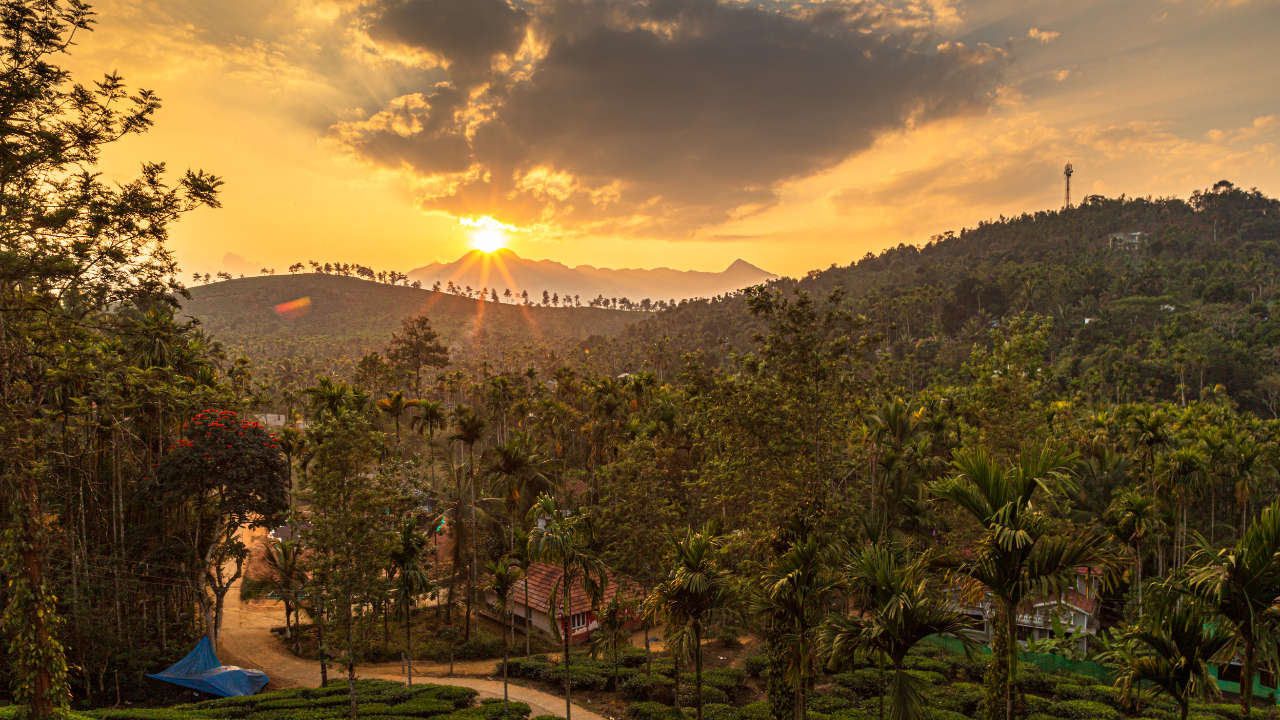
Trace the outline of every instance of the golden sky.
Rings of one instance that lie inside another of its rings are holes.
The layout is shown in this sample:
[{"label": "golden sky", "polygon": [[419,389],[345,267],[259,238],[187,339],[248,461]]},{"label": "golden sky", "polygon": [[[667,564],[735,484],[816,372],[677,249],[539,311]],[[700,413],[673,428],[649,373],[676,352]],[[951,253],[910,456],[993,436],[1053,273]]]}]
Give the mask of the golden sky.
[{"label": "golden sky", "polygon": [[1221,180],[1280,194],[1280,3],[1273,0],[1082,0],[1043,2],[1004,0],[795,0],[107,0],[95,3],[97,30],[80,38],[67,63],[81,83],[112,69],[164,99],[154,130],[113,147],[103,162],[108,175],[124,180],[145,160],[166,161],[171,169],[201,168],[225,177],[224,208],[195,212],[175,227],[171,244],[185,271],[249,273],[308,260],[355,263],[404,272],[436,260],[451,261],[473,246],[477,224],[505,228],[506,244],[522,256],[598,266],[722,270],[736,258],[790,276],[997,217],[1061,206],[1063,163],[1074,163],[1073,199],[1089,194],[1183,196]]}]

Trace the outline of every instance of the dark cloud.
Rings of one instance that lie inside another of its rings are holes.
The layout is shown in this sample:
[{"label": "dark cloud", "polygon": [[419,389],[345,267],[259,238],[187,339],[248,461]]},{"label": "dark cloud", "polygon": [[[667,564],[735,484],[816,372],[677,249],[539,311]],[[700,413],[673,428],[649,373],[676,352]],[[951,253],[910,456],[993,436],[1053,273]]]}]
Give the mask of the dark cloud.
[{"label": "dark cloud", "polygon": [[470,85],[483,81],[495,57],[515,55],[523,43],[530,18],[527,13],[503,0],[384,0],[370,10],[371,20],[367,29],[369,36],[376,41],[426,51],[445,59],[455,82]]},{"label": "dark cloud", "polygon": [[[931,120],[985,110],[1002,63],[1000,51],[949,44],[925,48],[919,35],[884,32],[874,8],[838,6],[787,14],[716,0],[558,0],[530,6],[533,38],[544,51],[529,66],[517,67],[463,107],[442,88],[424,101],[391,109],[404,117],[392,127],[387,114],[337,128],[335,134],[356,153],[387,167],[408,167],[423,176],[440,175],[442,166],[461,167],[459,142],[464,142],[470,173],[427,197],[423,204],[451,212],[489,214],[512,223],[548,219],[568,227],[674,235],[725,219],[732,211],[772,204],[776,182],[822,171],[869,147],[880,134]],[[402,13],[396,16],[403,38],[417,31]],[[433,17],[419,14],[416,21],[430,27]]]}]

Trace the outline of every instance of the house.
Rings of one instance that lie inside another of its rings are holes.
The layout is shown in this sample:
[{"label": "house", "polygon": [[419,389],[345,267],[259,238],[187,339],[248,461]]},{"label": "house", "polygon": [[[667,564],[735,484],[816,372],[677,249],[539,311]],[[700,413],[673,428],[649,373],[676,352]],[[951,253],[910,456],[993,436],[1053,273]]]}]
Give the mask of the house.
[{"label": "house", "polygon": [[[584,643],[599,625],[596,618],[596,611],[582,589],[579,581],[571,585],[569,616],[567,624],[564,618],[564,603],[563,588],[556,587],[563,573],[559,566],[541,563],[532,563],[529,568],[524,579],[516,583],[511,595],[515,627],[524,628],[526,613],[525,592],[528,585],[528,606],[532,628],[553,634],[548,612],[551,602],[555,603],[554,618],[561,629],[568,625],[570,632],[570,641],[574,643]],[[610,577],[598,608],[602,608],[621,592],[624,599],[641,599],[645,595],[638,586],[623,578]],[[551,599],[552,590],[558,590],[556,598]],[[490,593],[489,600],[491,606],[495,601]]]},{"label": "house", "polygon": [[[1056,616],[1066,632],[1081,631],[1079,650],[1083,652],[1087,651],[1088,636],[1097,636],[1099,629],[1098,615],[1100,606],[1097,598],[1102,571],[1078,567],[1075,584],[1058,597],[1037,599],[1025,603],[1018,608],[1017,625],[1018,640],[1024,642],[1029,639],[1040,640],[1050,637],[1053,633],[1053,621]],[[989,593],[976,603],[969,601],[957,601],[953,605],[957,610],[977,621],[975,631],[979,630],[984,637],[991,638],[993,631],[992,621],[997,609],[993,597]]]},{"label": "house", "polygon": [[1108,236],[1111,249],[1132,250],[1137,250],[1146,245],[1149,234],[1144,232],[1119,232],[1117,233],[1112,233]]}]

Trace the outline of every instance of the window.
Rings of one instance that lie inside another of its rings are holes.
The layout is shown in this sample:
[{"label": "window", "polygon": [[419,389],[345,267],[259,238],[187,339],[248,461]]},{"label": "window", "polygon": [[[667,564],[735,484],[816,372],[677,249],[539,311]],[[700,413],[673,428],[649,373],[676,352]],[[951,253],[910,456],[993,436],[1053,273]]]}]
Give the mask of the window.
[{"label": "window", "polygon": [[577,614],[571,615],[570,622],[571,629],[576,630],[586,627],[587,623],[587,613],[579,613]]}]

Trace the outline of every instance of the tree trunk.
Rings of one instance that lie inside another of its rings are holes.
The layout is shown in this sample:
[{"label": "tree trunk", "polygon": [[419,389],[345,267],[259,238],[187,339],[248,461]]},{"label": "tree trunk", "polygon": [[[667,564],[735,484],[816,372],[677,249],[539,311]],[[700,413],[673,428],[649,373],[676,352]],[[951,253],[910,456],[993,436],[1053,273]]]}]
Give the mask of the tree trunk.
[{"label": "tree trunk", "polygon": [[408,686],[412,686],[412,661],[413,663],[411,636],[412,624],[412,608],[410,607],[406,613],[406,659],[407,681]]},{"label": "tree trunk", "polygon": [[62,650],[53,638],[48,623],[54,609],[48,601],[45,585],[39,487],[36,475],[29,468],[25,468],[19,491],[20,501],[14,504],[17,529],[16,555],[19,563],[16,574],[21,580],[10,585],[10,604],[21,608],[27,626],[15,641],[20,651],[12,661],[17,677],[27,674],[29,687],[20,688],[26,693],[27,711],[30,717],[40,719],[53,716],[66,702],[64,689],[51,669],[65,664]]},{"label": "tree trunk", "polygon": [[529,583],[527,575],[525,581],[525,625],[524,630],[526,637],[526,658],[530,658],[531,638],[531,608],[529,604]]},{"label": "tree trunk", "polygon": [[503,651],[503,688],[504,692],[503,699],[503,714],[504,720],[507,718],[508,712],[508,657],[509,653],[507,644],[504,636]]},{"label": "tree trunk", "polygon": [[885,700],[884,667],[884,655],[883,650],[878,652],[878,663],[879,673],[878,677],[879,687],[879,720],[884,720]]},{"label": "tree trunk", "polygon": [[1008,650],[1009,654],[1008,665],[1008,674],[1006,686],[1006,720],[1014,720],[1013,700],[1017,674],[1018,650],[1018,644],[1016,631],[1017,623],[1017,607],[1011,603],[1006,603],[1006,618],[1008,626],[1008,635],[1009,641]]},{"label": "tree trunk", "polygon": [[696,716],[697,720],[702,720],[702,659],[701,636],[701,628],[700,623],[695,623],[694,628],[695,654],[695,698]]},{"label": "tree trunk", "polygon": [[570,635],[571,631],[570,598],[570,568],[566,562],[562,579],[564,586],[564,625],[563,629],[564,647],[563,661],[565,669],[566,720],[571,720],[570,679]]},{"label": "tree trunk", "polygon": [[679,653],[677,649],[674,654],[674,704],[678,712],[681,708],[680,693],[680,664]]},{"label": "tree trunk", "polygon": [[1246,720],[1250,717],[1253,693],[1253,682],[1255,671],[1255,660],[1256,648],[1251,631],[1244,639],[1242,670],[1240,688],[1241,716]]},{"label": "tree trunk", "polygon": [[356,659],[355,652],[355,639],[351,606],[351,600],[348,596],[343,602],[344,606],[344,615],[347,638],[347,665],[349,700],[349,717],[355,719],[358,714],[356,695],[354,683]]},{"label": "tree trunk", "polygon": [[325,687],[328,681],[327,670],[327,662],[324,632],[324,612],[323,597],[318,595],[317,600],[317,617],[315,618],[317,634],[317,640],[320,662],[321,687]]}]

